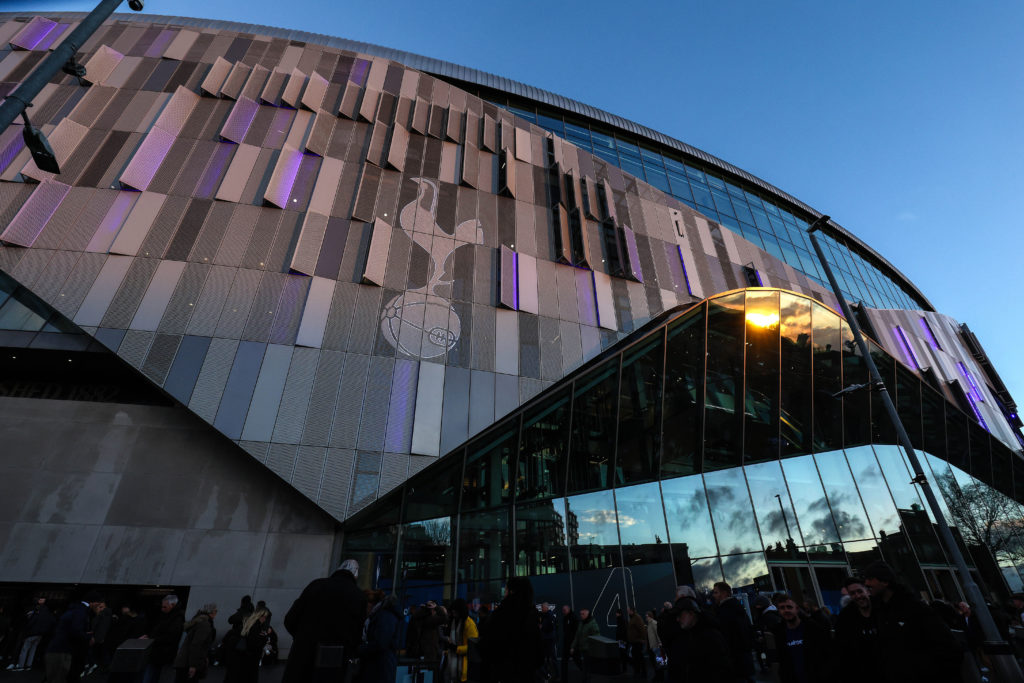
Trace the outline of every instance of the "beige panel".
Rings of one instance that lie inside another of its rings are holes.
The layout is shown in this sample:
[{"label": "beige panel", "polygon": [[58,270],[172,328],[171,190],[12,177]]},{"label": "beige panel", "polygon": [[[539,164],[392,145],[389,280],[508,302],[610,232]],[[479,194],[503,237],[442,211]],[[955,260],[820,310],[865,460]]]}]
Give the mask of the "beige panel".
[{"label": "beige panel", "polygon": [[439,175],[439,179],[445,182],[454,183],[459,182],[461,174],[457,168],[457,164],[459,151],[459,146],[450,142],[443,142],[442,145],[441,161]]},{"label": "beige panel", "polygon": [[491,116],[484,116],[482,132],[481,147],[485,150],[493,153],[498,150],[497,143],[497,122]]},{"label": "beige panel", "polygon": [[153,103],[149,110],[138,123],[135,128],[135,132],[141,134],[146,132],[150,127],[157,116],[171,96],[170,94],[162,93],[152,93],[157,96],[154,98]]},{"label": "beige panel", "polygon": [[445,139],[457,143],[461,142],[463,138],[462,128],[462,124],[464,116],[463,112],[455,109],[454,107],[450,107],[448,111],[445,133]]},{"label": "beige panel", "polygon": [[507,149],[503,149],[499,156],[498,165],[498,193],[507,196],[516,197],[516,162],[513,156],[509,154]]},{"label": "beige panel", "polygon": [[335,126],[336,118],[328,112],[321,109],[317,111],[307,140],[305,144],[305,150],[322,157],[326,156],[329,142]]},{"label": "beige panel", "polygon": [[109,76],[105,80],[105,85],[110,87],[117,88],[123,87],[129,78],[142,61],[142,57],[126,56],[119,63]]},{"label": "beige panel", "polygon": [[362,89],[354,83],[348,82],[345,86],[345,90],[339,105],[338,115],[350,119],[355,119],[357,114],[359,98]]},{"label": "beige panel", "polygon": [[498,277],[498,305],[513,310],[518,310],[518,287],[517,256],[516,252],[505,245],[501,245],[498,263],[499,268]]},{"label": "beige panel", "polygon": [[387,165],[392,168],[398,171],[403,172],[408,149],[409,137],[409,132],[402,125],[396,124],[393,129],[387,157]]},{"label": "beige panel", "polygon": [[378,217],[374,222],[369,250],[368,251],[367,260],[362,277],[362,283],[383,286],[388,253],[390,246],[392,231],[391,226]]},{"label": "beige panel", "polygon": [[459,182],[464,185],[476,188],[477,186],[480,173],[480,165],[481,153],[477,148],[470,144],[466,144],[462,150]]},{"label": "beige panel", "polygon": [[358,119],[372,123],[375,119],[376,113],[380,98],[380,91],[370,88],[366,88],[359,108]]},{"label": "beige panel", "polygon": [[367,161],[377,166],[383,166],[384,149],[389,131],[388,125],[382,122],[376,122],[373,125],[370,141],[367,147],[366,158]]},{"label": "beige panel", "polygon": [[85,64],[86,74],[82,80],[91,84],[102,84],[112,73],[124,57],[122,54],[105,45],[101,45]]},{"label": "beige panel", "polygon": [[310,275],[314,274],[320,251],[328,222],[328,216],[312,212],[307,212],[304,220],[290,265],[292,271]]},{"label": "beige panel", "polygon": [[[59,166],[64,167],[72,154],[82,141],[89,129],[87,127],[64,117],[51,133],[47,133],[47,138],[50,143]],[[39,170],[31,156],[21,169],[21,174],[29,178],[39,181],[56,178],[55,174],[50,173]]]},{"label": "beige panel", "polygon": [[[515,130],[515,158],[527,163],[532,164],[531,136],[528,130],[516,127]],[[505,128],[503,126],[502,130],[504,139]],[[506,142],[503,138],[503,144]]]},{"label": "beige panel", "polygon": [[184,29],[179,31],[177,35],[164,52],[163,57],[167,59],[179,60],[184,60],[186,56],[200,34],[194,31]]},{"label": "beige panel", "polygon": [[286,145],[278,157],[273,171],[264,193],[263,198],[265,202],[282,209],[288,208],[288,202],[295,176],[294,172],[288,173],[289,169],[297,169],[302,153],[299,149]]},{"label": "beige panel", "polygon": [[232,69],[232,64],[223,58],[218,56],[200,86],[201,90],[209,95],[218,96],[220,91]]},{"label": "beige panel", "polygon": [[252,169],[258,158],[261,148],[250,145],[242,144],[238,148],[216,194],[216,199],[226,201],[239,202]]},{"label": "beige panel", "polygon": [[419,78],[419,72],[408,68],[403,69],[403,77],[400,91],[400,95],[406,98],[415,99],[417,95],[417,91]]},{"label": "beige panel", "polygon": [[324,157],[314,187],[309,206],[309,211],[330,216],[344,169],[344,162],[336,158]]},{"label": "beige panel", "polygon": [[517,261],[518,289],[518,308],[522,311],[539,315],[538,279],[537,274],[537,259],[527,254],[519,253]]},{"label": "beige panel", "polygon": [[288,135],[285,142],[285,146],[289,146],[298,149],[304,149],[306,140],[313,121],[313,113],[305,110],[297,111]]},{"label": "beige panel", "polygon": [[279,106],[281,102],[281,97],[288,78],[288,74],[280,71],[275,70],[270,74],[262,91],[259,99],[264,103],[275,106]]},{"label": "beige panel", "polygon": [[320,277],[313,277],[303,312],[296,339],[296,345],[317,348],[321,347],[323,340],[331,304],[335,290],[336,281]]},{"label": "beige panel", "polygon": [[158,155],[165,155],[175,140],[173,135],[159,128],[154,127],[149,132],[125,169],[121,174],[119,179],[122,185],[138,190],[146,190],[156,172],[156,166],[154,166],[154,158]]},{"label": "beige panel", "polygon": [[323,104],[324,97],[329,85],[328,81],[318,74],[314,72],[310,76],[304,92],[301,98],[301,104],[311,110],[315,112],[319,110]]},{"label": "beige panel", "polygon": [[430,103],[425,99],[421,97],[417,97],[415,101],[415,107],[413,113],[411,125],[411,129],[415,132],[421,135],[426,135],[428,128],[428,123],[430,111]]},{"label": "beige panel", "polygon": [[298,108],[301,102],[300,98],[306,82],[306,75],[297,69],[293,69],[289,77],[280,99],[285,103],[294,108]]},{"label": "beige panel", "polygon": [[240,96],[258,101],[263,91],[269,77],[270,73],[269,69],[260,65],[253,66],[253,68],[250,75],[243,88]]},{"label": "beige panel", "polygon": [[381,91],[383,88],[388,68],[388,61],[378,58],[372,58],[371,65],[366,81],[366,88]]},{"label": "beige panel", "polygon": [[109,250],[110,254],[116,254],[132,256],[137,254],[150,229],[160,212],[166,199],[166,195],[149,192],[142,192],[140,196],[114,241]]},{"label": "beige panel", "polygon": [[221,87],[219,94],[224,97],[231,99],[237,99],[241,92],[252,71],[250,67],[241,62],[236,62],[229,73]]},{"label": "beige panel", "polygon": [[299,46],[290,45],[285,48],[285,50],[279,62],[277,68],[285,72],[290,72],[297,67],[303,53],[303,48]]},{"label": "beige panel", "polygon": [[611,278],[606,274],[593,271],[594,288],[597,301],[597,308],[599,320],[599,326],[605,329],[613,330],[617,330],[617,325],[614,308],[611,284]]},{"label": "beige panel", "polygon": [[153,125],[171,134],[177,136],[192,113],[201,97],[180,85],[171,97]]}]

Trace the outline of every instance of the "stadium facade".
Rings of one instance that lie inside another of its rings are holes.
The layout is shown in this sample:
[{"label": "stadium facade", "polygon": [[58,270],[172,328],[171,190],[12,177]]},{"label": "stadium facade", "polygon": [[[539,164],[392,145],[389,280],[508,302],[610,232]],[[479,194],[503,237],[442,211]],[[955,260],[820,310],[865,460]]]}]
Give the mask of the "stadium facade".
[{"label": "stadium facade", "polygon": [[[84,81],[60,74],[36,99],[29,115],[55,147],[61,174],[37,170],[15,125],[0,133],[0,467],[0,580],[10,586],[95,584],[188,589],[190,601],[229,604],[250,592],[282,609],[310,578],[324,574],[344,552],[364,562],[363,585],[398,590],[407,601],[422,595],[494,599],[508,575],[529,575],[544,598],[597,607],[659,604],[677,583],[784,589],[833,605],[840,578],[852,569],[882,556],[919,592],[959,593],[928,512],[874,394],[843,389],[866,382],[866,372],[803,232],[819,213],[770,184],[700,150],[603,111],[515,82],[435,60],[326,36],[237,23],[117,14],[81,48]],[[827,256],[864,329],[979,579],[995,595],[1021,588],[1024,464],[1016,406],[970,329],[944,315],[891,263],[834,221],[823,233]],[[0,14],[0,95],[9,94],[83,15]],[[995,507],[993,524],[972,524]]]}]

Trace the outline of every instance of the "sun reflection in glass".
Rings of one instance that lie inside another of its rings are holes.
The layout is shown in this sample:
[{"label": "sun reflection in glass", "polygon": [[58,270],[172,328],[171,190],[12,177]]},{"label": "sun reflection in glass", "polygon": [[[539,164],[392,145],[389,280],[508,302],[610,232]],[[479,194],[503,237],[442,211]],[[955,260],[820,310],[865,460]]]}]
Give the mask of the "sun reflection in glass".
[{"label": "sun reflection in glass", "polygon": [[747,323],[757,327],[768,329],[773,328],[778,326],[780,319],[779,313],[775,311],[747,311],[745,317]]}]

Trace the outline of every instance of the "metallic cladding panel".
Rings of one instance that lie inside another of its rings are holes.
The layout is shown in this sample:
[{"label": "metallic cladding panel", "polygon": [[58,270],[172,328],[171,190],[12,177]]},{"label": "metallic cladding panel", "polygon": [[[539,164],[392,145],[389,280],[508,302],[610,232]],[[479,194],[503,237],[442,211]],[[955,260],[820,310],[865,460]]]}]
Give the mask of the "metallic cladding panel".
[{"label": "metallic cladding panel", "polygon": [[195,42],[199,35],[197,32],[185,29],[177,31],[175,36],[163,53],[163,58],[181,61],[185,59],[190,49]]},{"label": "metallic cladding panel", "polygon": [[128,330],[118,350],[118,356],[135,368],[140,368],[147,354],[155,336],[152,332]]},{"label": "metallic cladding panel", "polygon": [[287,374],[276,415],[276,422],[271,420],[267,429],[272,431],[272,435],[262,440],[294,444],[300,443],[312,392],[317,376],[317,369],[320,353],[317,349],[295,348]]},{"label": "metallic cladding panel", "polygon": [[264,274],[255,293],[247,321],[243,330],[241,338],[248,341],[269,341],[270,331],[278,301],[285,284],[285,275],[278,273],[268,273]]},{"label": "metallic cladding panel", "polygon": [[176,140],[173,135],[159,128],[154,127],[149,132],[125,169],[121,174],[120,181],[124,186],[140,191],[146,190]]},{"label": "metallic cladding panel", "polygon": [[329,443],[330,447],[355,447],[369,363],[369,356],[358,354],[348,354],[341,380]]},{"label": "metallic cladding panel", "polygon": [[371,356],[368,367],[366,385],[356,447],[363,450],[380,451],[384,449],[386,427],[395,359]]},{"label": "metallic cladding panel", "polygon": [[101,257],[105,261],[98,275],[85,296],[73,319],[76,324],[86,326],[99,326],[108,307],[118,290],[134,259],[126,256]]},{"label": "metallic cladding panel", "polygon": [[161,261],[129,327],[140,330],[156,331],[165,310],[186,267],[185,262],[167,261]]},{"label": "metallic cladding panel", "polygon": [[157,328],[159,333],[168,333],[183,334],[194,312],[207,277],[212,267],[206,264],[188,264],[177,283],[176,287],[167,304]]},{"label": "metallic cladding panel", "polygon": [[231,99],[237,99],[240,95],[245,83],[248,79],[252,70],[249,66],[237,61],[232,67],[219,90],[219,94],[223,97]]},{"label": "metallic cladding panel", "polygon": [[472,370],[470,375],[468,429],[469,435],[474,435],[493,423],[495,416],[495,395],[496,373]]},{"label": "metallic cladding panel", "polygon": [[200,86],[203,91],[212,96],[219,96],[221,88],[230,73],[233,65],[222,57],[218,56]]},{"label": "metallic cladding panel", "polygon": [[444,393],[445,367],[436,363],[420,362],[411,449],[411,453],[437,457],[440,453],[441,422]]},{"label": "metallic cladding panel", "polygon": [[214,422],[214,427],[232,439],[239,439],[265,354],[267,350],[267,344],[243,341],[239,345],[224,388]]},{"label": "metallic cladding panel", "polygon": [[388,253],[391,243],[392,229],[390,225],[380,218],[376,218],[373,223],[373,230],[366,261],[361,280],[363,284],[369,284],[379,286],[383,286]]},{"label": "metallic cladding panel", "polygon": [[324,471],[327,449],[307,446],[302,446],[297,449],[291,480],[292,485],[304,495],[312,500],[316,500],[319,494]]},{"label": "metallic cladding panel", "polygon": [[253,168],[260,154],[260,148],[244,144],[240,144],[216,193],[216,199],[231,202],[239,202]]},{"label": "metallic cladding panel", "polygon": [[597,303],[597,317],[599,326],[605,329],[613,330],[617,330],[618,328],[614,305],[614,299],[611,286],[611,279],[607,274],[592,271],[594,293]]},{"label": "metallic cladding panel", "polygon": [[226,298],[238,269],[221,266],[214,266],[210,270],[202,287],[202,291],[193,307],[191,301],[185,302],[189,307],[195,309],[188,321],[187,333],[192,335],[207,336],[214,336]]},{"label": "metallic cladding panel", "polygon": [[155,337],[141,368],[144,375],[159,386],[163,384],[182,338],[178,335],[159,335]]},{"label": "metallic cladding panel", "polygon": [[211,342],[211,338],[205,337],[184,336],[178,346],[176,354],[163,383],[164,388],[170,395],[183,404],[188,404]]},{"label": "metallic cladding panel", "polygon": [[312,73],[301,98],[301,104],[314,112],[318,111],[323,105],[325,96],[329,85],[328,81],[318,74]]},{"label": "metallic cladding panel", "polygon": [[73,318],[80,305],[103,266],[107,255],[95,254],[83,254],[61,289],[58,296],[50,302],[56,309],[66,317]]},{"label": "metallic cladding panel", "polygon": [[25,247],[32,246],[39,234],[70,190],[70,186],[56,181],[46,180],[39,185],[15,216],[11,222],[0,235],[0,241]]},{"label": "metallic cladding panel", "polygon": [[119,328],[128,328],[154,275],[161,262],[155,259],[141,258],[135,258],[130,265],[122,283],[116,294],[110,302],[100,324],[104,327]]},{"label": "metallic cladding panel", "polygon": [[87,251],[101,253],[108,252],[128,217],[141,195],[133,192],[120,192],[116,197],[104,216],[85,249]]},{"label": "metallic cladding panel", "polygon": [[267,348],[251,398],[240,439],[256,441],[270,441],[280,406],[293,354],[294,347],[270,344]]},{"label": "metallic cladding panel", "polygon": [[216,331],[213,336],[240,339],[258,288],[263,272],[243,269],[239,269],[237,272],[223,307]]},{"label": "metallic cladding panel", "polygon": [[495,354],[495,370],[500,373],[519,375],[519,314],[514,311],[506,311],[498,309],[496,313]]},{"label": "metallic cladding panel", "polygon": [[328,444],[338,397],[341,379],[347,357],[346,353],[330,351],[323,351],[320,356],[310,396],[300,444],[323,445]]},{"label": "metallic cladding panel", "polygon": [[297,450],[296,446],[281,444],[271,444],[267,454],[265,463],[269,469],[285,481],[290,481],[294,470],[295,455]]},{"label": "metallic cladding panel", "polygon": [[518,288],[517,253],[502,244],[500,249],[498,289],[498,301],[500,305],[512,310],[517,310],[519,306],[518,297]]},{"label": "metallic cladding panel", "polygon": [[407,453],[411,447],[416,393],[416,384],[418,377],[418,364],[413,361],[399,359],[395,361],[391,385],[391,391],[387,415],[387,424],[384,445],[385,451]]}]

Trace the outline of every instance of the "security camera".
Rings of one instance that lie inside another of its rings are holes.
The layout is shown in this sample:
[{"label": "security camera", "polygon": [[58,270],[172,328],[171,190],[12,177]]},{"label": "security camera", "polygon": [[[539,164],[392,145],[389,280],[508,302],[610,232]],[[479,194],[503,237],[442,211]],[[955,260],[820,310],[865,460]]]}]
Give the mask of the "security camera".
[{"label": "security camera", "polygon": [[137,12],[141,12],[144,7],[144,0],[129,0],[129,5],[130,9]]}]

